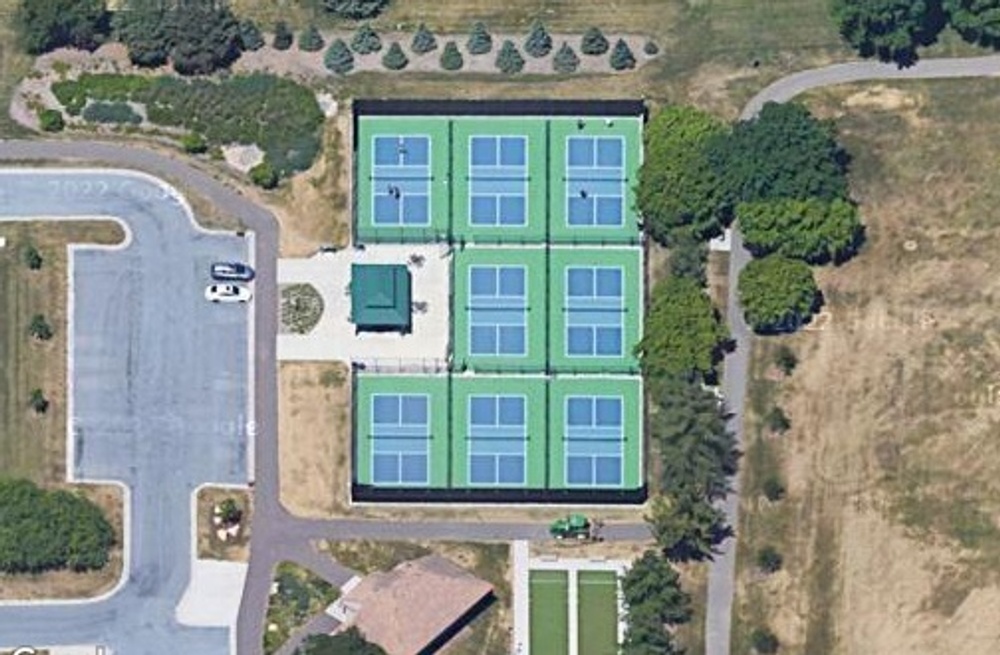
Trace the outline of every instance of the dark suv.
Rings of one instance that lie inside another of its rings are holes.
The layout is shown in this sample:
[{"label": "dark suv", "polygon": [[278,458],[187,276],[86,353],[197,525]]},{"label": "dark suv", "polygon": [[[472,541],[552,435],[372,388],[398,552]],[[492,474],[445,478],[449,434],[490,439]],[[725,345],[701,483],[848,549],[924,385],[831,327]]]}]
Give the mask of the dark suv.
[{"label": "dark suv", "polygon": [[213,279],[224,281],[251,281],[254,277],[254,273],[253,269],[246,265],[241,263],[231,262],[218,262],[211,265],[211,275]]}]

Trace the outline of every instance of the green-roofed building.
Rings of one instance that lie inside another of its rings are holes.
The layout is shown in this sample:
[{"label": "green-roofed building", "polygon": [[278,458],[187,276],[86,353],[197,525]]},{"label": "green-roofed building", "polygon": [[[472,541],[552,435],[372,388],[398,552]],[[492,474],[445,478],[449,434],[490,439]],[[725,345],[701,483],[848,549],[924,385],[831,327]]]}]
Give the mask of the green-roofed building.
[{"label": "green-roofed building", "polygon": [[352,304],[352,318],[357,331],[396,331],[407,333],[411,331],[411,281],[410,274],[405,265],[372,265],[352,264],[350,292]]}]

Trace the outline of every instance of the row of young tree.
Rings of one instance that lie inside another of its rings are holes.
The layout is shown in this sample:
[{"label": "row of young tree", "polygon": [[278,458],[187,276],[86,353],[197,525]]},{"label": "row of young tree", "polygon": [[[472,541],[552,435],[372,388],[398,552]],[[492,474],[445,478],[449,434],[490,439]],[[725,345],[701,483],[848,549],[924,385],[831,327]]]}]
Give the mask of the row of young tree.
[{"label": "row of young tree", "polygon": [[[337,74],[346,74],[355,68],[354,54],[366,55],[382,51],[383,45],[381,37],[370,23],[362,23],[348,42],[339,37],[333,41],[323,57],[327,69]],[[613,70],[621,71],[634,68],[636,64],[635,56],[625,40],[619,38],[612,47],[598,27],[590,27],[581,38],[580,53],[589,56],[605,55],[610,49],[609,64]],[[504,39],[496,53],[495,67],[503,73],[514,74],[522,71],[527,62],[513,40]],[[552,38],[542,22],[534,21],[523,45],[525,53],[533,57],[544,57],[551,53],[554,46]],[[466,54],[475,56],[489,54],[494,48],[493,37],[483,22],[475,22],[465,45]],[[556,72],[568,74],[576,71],[581,62],[580,58],[568,42],[563,42],[552,57],[552,67]],[[438,49],[437,37],[425,24],[421,23],[414,33],[409,48],[412,54],[425,55]],[[445,44],[439,58],[439,66],[446,71],[460,70],[466,62],[456,40],[449,40]],[[382,57],[382,66],[389,70],[402,70],[410,63],[399,41],[393,41]],[[279,23],[274,42],[275,47],[286,48],[291,46],[291,32]],[[644,52],[651,56],[658,52],[658,47],[651,40],[644,47]],[[308,50],[317,50],[323,47],[322,37],[317,33],[315,39],[310,40],[317,46]],[[282,33],[287,35],[279,46],[279,37]],[[305,34],[300,39],[300,48],[306,49],[302,44]]]},{"label": "row of young tree", "polygon": [[1000,6],[995,0],[833,0],[833,13],[842,37],[864,57],[876,57],[883,61],[894,62],[901,66],[910,66],[918,60],[918,47],[932,45],[945,27],[950,26],[967,42],[996,49],[1000,47],[1000,22],[997,18]]}]

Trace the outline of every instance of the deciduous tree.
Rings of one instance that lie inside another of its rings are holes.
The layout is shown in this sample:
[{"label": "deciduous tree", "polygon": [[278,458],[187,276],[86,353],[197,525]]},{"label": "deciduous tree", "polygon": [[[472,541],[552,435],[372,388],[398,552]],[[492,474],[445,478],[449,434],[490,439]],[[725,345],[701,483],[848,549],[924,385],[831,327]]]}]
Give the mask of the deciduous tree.
[{"label": "deciduous tree", "polygon": [[830,201],[817,198],[797,199],[782,199],[743,203],[737,206],[736,213],[746,246],[756,257],[774,253],[816,264],[845,261],[855,254],[863,241],[864,231],[856,207],[852,202],[838,198]]},{"label": "deciduous tree", "polygon": [[97,47],[105,38],[109,30],[109,19],[104,0],[20,0],[15,11],[13,23],[21,47],[30,54],[40,54],[57,48],[66,46],[91,50]]},{"label": "deciduous tree", "polygon": [[720,181],[722,189],[732,204],[773,199],[799,199],[816,198],[829,201],[848,198],[847,172],[849,156],[837,140],[835,128],[831,122],[818,120],[801,103],[766,103],[756,118],[736,123],[730,133],[713,137],[707,145],[707,156]]},{"label": "deciduous tree", "polygon": [[667,106],[652,117],[645,130],[645,157],[639,172],[636,201],[647,233],[660,244],[670,244],[671,234],[679,228],[686,227],[698,238],[719,233],[728,217],[727,201],[720,180],[707,155],[707,148],[714,138],[724,138],[728,131],[723,123],[706,113],[691,107]]},{"label": "deciduous tree", "polygon": [[883,61],[896,63],[902,67],[911,65],[917,61],[917,46],[931,44],[944,26],[945,22],[940,0],[833,0],[833,14],[842,36],[864,57],[876,57]]},{"label": "deciduous tree", "polygon": [[655,286],[652,294],[651,305],[646,317],[644,335],[636,348],[645,376],[675,375],[690,379],[714,376],[716,364],[721,357],[724,345],[728,339],[728,333],[710,299],[696,280],[684,277],[671,277]]},{"label": "deciduous tree", "polygon": [[774,255],[750,261],[739,276],[738,291],[746,320],[755,331],[762,333],[793,332],[807,322],[820,305],[820,295],[810,267],[800,260],[794,260]]}]

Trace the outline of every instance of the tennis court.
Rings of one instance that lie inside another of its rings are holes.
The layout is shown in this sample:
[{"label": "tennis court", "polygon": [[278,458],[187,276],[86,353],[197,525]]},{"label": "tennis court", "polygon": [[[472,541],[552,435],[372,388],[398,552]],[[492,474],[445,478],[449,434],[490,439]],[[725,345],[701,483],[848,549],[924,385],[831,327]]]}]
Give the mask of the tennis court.
[{"label": "tennis court", "polygon": [[429,397],[425,394],[374,394],[372,398],[372,439],[373,443],[372,474],[373,483],[381,485],[396,484],[425,485],[429,478]]},{"label": "tennis court", "polygon": [[622,227],[624,220],[624,189],[625,185],[624,162],[625,141],[620,137],[573,136],[567,139],[566,156],[566,165],[564,173],[567,223],[572,226],[585,227]]},{"label": "tennis court", "polygon": [[523,136],[491,136],[477,135],[469,138],[469,213],[470,223],[475,226],[523,226],[527,224],[528,177],[527,164],[527,139]]},{"label": "tennis court", "polygon": [[546,295],[545,252],[540,249],[503,249],[474,247],[455,254],[453,282],[454,360],[459,369],[480,372],[538,372],[544,370],[546,359]]},{"label": "tennis court", "polygon": [[618,651],[618,582],[616,573],[612,571],[597,571],[579,570],[577,576],[578,598],[577,610],[578,614],[579,655],[616,655]]},{"label": "tennis court", "polygon": [[430,165],[430,136],[400,136],[381,135],[373,137],[374,162],[372,167],[373,223],[379,226],[429,226],[431,213],[430,186],[432,179]]},{"label": "tennis court", "polygon": [[567,571],[531,570],[529,576],[529,596],[530,610],[529,629],[530,653],[542,655],[563,655],[569,652],[569,613],[568,609],[569,575]]}]

